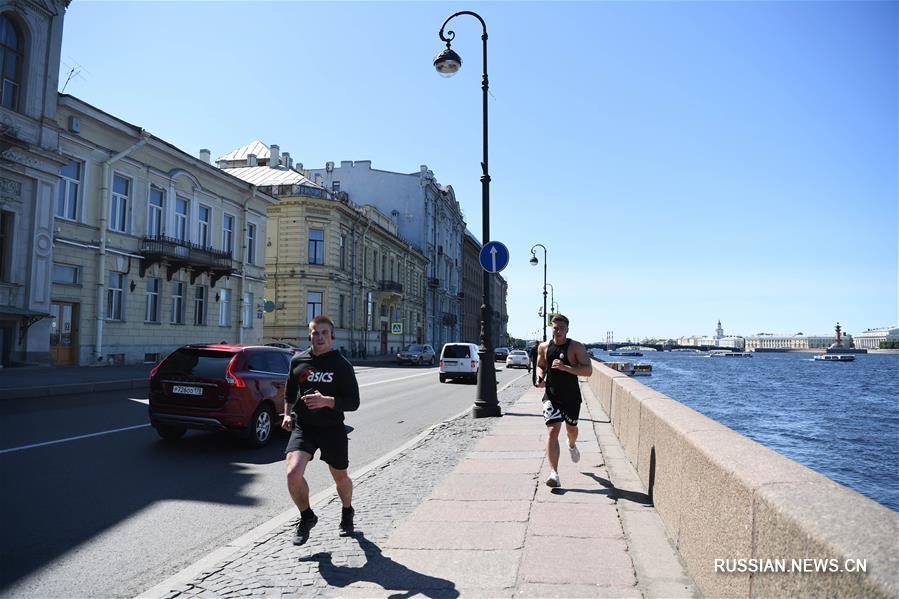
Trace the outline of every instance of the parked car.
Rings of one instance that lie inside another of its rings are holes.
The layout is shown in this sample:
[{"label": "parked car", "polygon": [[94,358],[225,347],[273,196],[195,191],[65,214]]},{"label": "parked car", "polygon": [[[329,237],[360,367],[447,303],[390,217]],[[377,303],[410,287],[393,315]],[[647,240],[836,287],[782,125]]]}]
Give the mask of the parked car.
[{"label": "parked car", "polygon": [[414,364],[421,365],[426,363],[433,366],[436,360],[436,354],[432,346],[425,344],[411,344],[396,354],[396,361],[400,364]]},{"label": "parked car", "polygon": [[494,349],[494,361],[505,361],[508,356],[510,351],[508,347],[499,347]]},{"label": "parked car", "polygon": [[149,378],[149,415],[151,423],[161,437],[170,440],[180,439],[188,429],[226,431],[240,433],[251,446],[264,446],[269,442],[284,413],[284,392],[292,353],[289,349],[266,346],[254,346],[234,344],[194,344],[176,349],[151,370]]},{"label": "parked car", "polygon": [[458,378],[476,382],[480,364],[477,345],[470,343],[446,343],[442,349],[439,365],[439,379],[442,384],[449,379]]},{"label": "parked car", "polygon": [[293,354],[298,352],[303,351],[304,348],[297,344],[289,341],[278,340],[264,344],[267,346],[276,347],[291,350]]},{"label": "parked car", "polygon": [[530,368],[530,359],[527,353],[522,350],[512,350],[506,359],[506,367],[509,368],[517,367],[522,368]]}]

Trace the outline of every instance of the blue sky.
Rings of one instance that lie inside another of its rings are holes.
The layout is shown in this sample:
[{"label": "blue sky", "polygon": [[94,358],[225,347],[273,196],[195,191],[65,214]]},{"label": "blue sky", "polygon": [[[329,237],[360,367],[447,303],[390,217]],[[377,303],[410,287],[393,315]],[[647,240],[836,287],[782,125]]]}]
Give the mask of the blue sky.
[{"label": "blue sky", "polygon": [[463,71],[448,80],[438,76],[430,63],[443,46],[436,35],[444,19],[457,10],[475,10],[485,19],[489,32],[491,237],[509,246],[509,333],[532,338],[539,325],[543,271],[528,264],[533,243],[548,247],[548,279],[574,338],[593,342],[613,329],[616,339],[712,333],[719,318],[728,334],[830,332],[837,320],[850,332],[897,323],[897,186],[897,2],[394,2],[154,2],[96,2],[74,0],[66,14],[60,87],[72,66],[79,70],[65,90],[194,154],[206,146],[215,157],[255,139],[277,144],[309,169],[344,160],[372,160],[373,168],[413,173],[424,163],[457,192],[470,230],[481,236],[481,26],[470,16],[454,19],[455,49],[464,59]]}]

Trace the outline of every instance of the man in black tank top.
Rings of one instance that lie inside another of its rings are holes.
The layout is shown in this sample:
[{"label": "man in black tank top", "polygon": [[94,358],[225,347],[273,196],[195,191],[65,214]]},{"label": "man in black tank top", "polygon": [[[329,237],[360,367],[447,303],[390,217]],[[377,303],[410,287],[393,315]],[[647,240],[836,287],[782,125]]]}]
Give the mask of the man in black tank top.
[{"label": "man in black tank top", "polygon": [[545,422],[548,432],[546,443],[546,453],[550,468],[550,474],[545,483],[551,487],[559,487],[558,465],[560,452],[558,440],[561,428],[561,422],[565,422],[570,456],[573,462],[579,462],[580,453],[576,445],[578,434],[577,426],[581,400],[578,376],[590,376],[592,372],[592,363],[583,344],[567,337],[569,321],[565,316],[558,314],[552,319],[552,340],[539,344],[536,367],[537,386],[546,389],[543,401]]}]

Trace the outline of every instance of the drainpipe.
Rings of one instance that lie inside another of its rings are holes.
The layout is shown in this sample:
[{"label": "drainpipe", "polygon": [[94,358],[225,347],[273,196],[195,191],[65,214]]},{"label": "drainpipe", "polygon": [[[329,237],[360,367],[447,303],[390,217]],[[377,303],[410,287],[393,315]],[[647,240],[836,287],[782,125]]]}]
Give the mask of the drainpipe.
[{"label": "drainpipe", "polygon": [[[366,227],[361,236],[361,242],[362,266],[360,276],[360,294],[363,306],[367,307],[367,299],[365,291],[366,263],[366,255],[364,243],[368,232],[373,221],[369,218]],[[365,347],[365,352],[367,356],[367,318],[362,324],[361,332],[362,342]],[[374,321],[374,315],[372,315],[373,323]]]},{"label": "drainpipe", "polygon": [[357,309],[355,299],[355,292],[357,271],[356,270],[357,249],[356,230],[363,217],[363,213],[359,210],[353,222],[351,232],[351,288],[350,299],[351,303],[350,310],[351,323],[350,330],[350,341],[351,345],[350,349],[351,353],[355,348],[356,316]]},{"label": "drainpipe", "polygon": [[96,362],[102,362],[103,340],[103,333],[105,318],[105,292],[107,244],[108,236],[108,218],[111,170],[112,165],[147,143],[150,138],[150,134],[142,128],[140,134],[140,140],[128,148],[111,156],[101,163],[100,211],[99,218],[100,235],[97,268],[97,300],[95,352]]},{"label": "drainpipe", "polygon": [[245,293],[247,270],[248,263],[247,259],[248,253],[248,248],[246,244],[248,227],[248,219],[249,205],[252,200],[256,198],[257,189],[255,185],[251,185],[252,192],[243,205],[243,213],[244,233],[241,247],[243,248],[241,259],[242,267],[242,275],[240,279],[240,298],[241,313],[239,321],[239,335],[238,342],[241,344],[245,343],[245,333],[246,327],[252,323],[253,313],[252,305],[249,313],[250,317],[249,322],[243,322],[243,318],[246,313],[245,298]]}]

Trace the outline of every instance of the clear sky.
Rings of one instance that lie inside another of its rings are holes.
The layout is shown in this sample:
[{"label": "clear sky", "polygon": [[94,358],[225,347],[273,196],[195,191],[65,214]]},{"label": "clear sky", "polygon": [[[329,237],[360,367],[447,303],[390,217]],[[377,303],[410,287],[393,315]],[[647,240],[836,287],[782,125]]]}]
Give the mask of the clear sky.
[{"label": "clear sky", "polygon": [[443,20],[457,10],[475,10],[485,19],[489,32],[491,237],[509,246],[509,333],[532,338],[540,325],[537,310],[542,303],[542,268],[528,264],[533,243],[548,247],[548,278],[561,311],[570,317],[572,338],[600,341],[610,329],[618,339],[713,333],[719,318],[727,334],[832,332],[836,320],[850,333],[899,322],[897,302],[897,2],[364,2],[96,2],[74,0],[66,13],[60,88],[72,66],[79,71],[64,90],[193,153],[209,147],[214,158],[255,139],[277,144],[308,168],[321,168],[326,161],[371,160],[373,168],[410,173],[426,163],[443,185],[453,185],[470,230],[481,238],[481,31],[477,20],[463,16],[451,22],[464,69],[451,79],[438,77],[431,62],[443,46],[437,34]]}]

